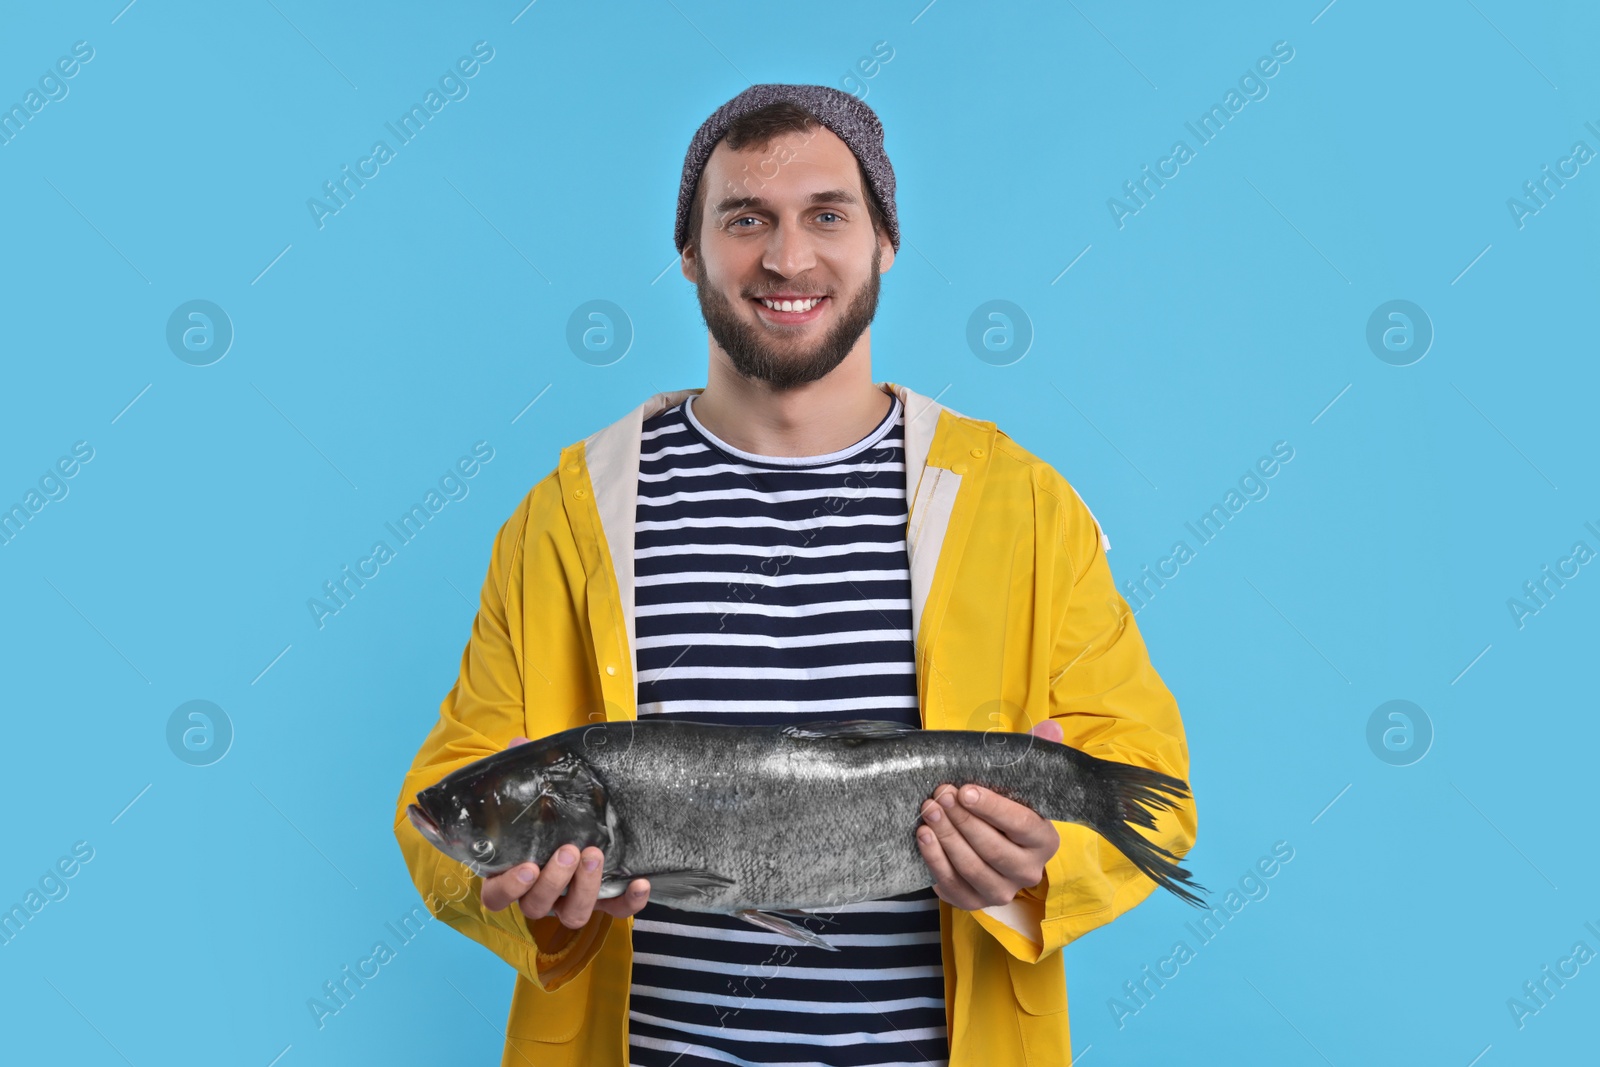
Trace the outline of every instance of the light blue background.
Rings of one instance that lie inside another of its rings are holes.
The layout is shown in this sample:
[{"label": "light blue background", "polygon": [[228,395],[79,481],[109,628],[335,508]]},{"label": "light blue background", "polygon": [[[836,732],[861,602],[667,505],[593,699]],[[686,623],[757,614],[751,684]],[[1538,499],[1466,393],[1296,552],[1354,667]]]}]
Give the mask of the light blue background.
[{"label": "light blue background", "polygon": [[[1219,895],[1282,840],[1295,858],[1121,1028],[1107,1003],[1186,933],[1194,913],[1164,893],[1064,950],[1079,1063],[1537,1064],[1594,1055],[1600,964],[1589,964],[1519,1030],[1506,1003],[1600,924],[1593,818],[1597,569],[1588,565],[1519,629],[1506,603],[1581,540],[1600,550],[1594,419],[1600,164],[1590,163],[1519,229],[1506,202],[1600,125],[1593,5],[1479,0],[1408,4],[971,4],[512,3],[335,8],[294,0],[217,5],[113,1],[0,15],[0,103],[10,105],[80,39],[95,56],[0,152],[4,419],[0,421],[0,505],[15,503],[80,439],[95,456],[0,554],[8,786],[0,906],[17,901],[79,840],[95,855],[0,954],[7,1057],[89,1064],[498,1063],[513,974],[488,951],[435,921],[319,1031],[306,1003],[419,903],[389,829],[401,778],[455,678],[495,531],[562,448],[621,416],[652,392],[705,384],[706,335],[669,237],[684,148],[705,115],[751,82],[820,82],[864,93],[885,122],[904,237],[874,328],[875,373],[997,424],[1068,477],[1107,528],[1119,582],[1152,565],[1279,440],[1295,457],[1137,616],[1153,658],[1184,712],[1200,821],[1192,868]],[[495,458],[321,630],[305,605],[480,440]],[[495,57],[321,230],[305,206],[480,39]],[[1279,40],[1295,52],[1221,134],[1119,230],[1106,201],[1157,160]],[[179,361],[164,341],[168,316],[194,298],[224,307],[237,333],[227,357],[205,368]],[[236,733],[225,759],[193,768],[167,748],[168,717],[195,698],[222,706]],[[1368,316],[1394,298],[1423,307],[1436,336],[1421,362],[1397,368],[1367,347]],[[1424,708],[1435,737],[1419,763],[1391,767],[1368,749],[1367,719],[1393,698]],[[966,346],[968,316],[993,298],[1021,306],[1035,335],[1026,357],[999,367]],[[624,308],[635,337],[621,360],[580,360],[565,342],[568,315],[593,298]],[[894,55],[868,79],[852,66],[882,40]]]}]

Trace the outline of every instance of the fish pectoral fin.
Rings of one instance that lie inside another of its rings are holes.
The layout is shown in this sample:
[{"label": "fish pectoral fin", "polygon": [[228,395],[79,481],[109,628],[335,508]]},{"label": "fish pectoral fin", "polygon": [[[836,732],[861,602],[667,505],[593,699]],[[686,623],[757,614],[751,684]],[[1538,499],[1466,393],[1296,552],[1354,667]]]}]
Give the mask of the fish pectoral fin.
[{"label": "fish pectoral fin", "polygon": [[711,871],[700,869],[657,872],[611,872],[602,880],[599,899],[621,895],[633,879],[644,878],[650,883],[650,901],[671,905],[676,901],[689,900],[735,884],[735,880]]},{"label": "fish pectoral fin", "polygon": [[830,951],[839,951],[839,949],[808,929],[775,914],[751,909],[735,912],[738,917],[756,926],[778,934],[784,935],[814,946]]},{"label": "fish pectoral fin", "polygon": [[910,732],[917,732],[921,728],[888,721],[863,719],[838,721],[830,720],[821,720],[783,727],[781,733],[789,737],[799,739],[811,739],[834,737],[862,739],[877,738],[891,738]]}]

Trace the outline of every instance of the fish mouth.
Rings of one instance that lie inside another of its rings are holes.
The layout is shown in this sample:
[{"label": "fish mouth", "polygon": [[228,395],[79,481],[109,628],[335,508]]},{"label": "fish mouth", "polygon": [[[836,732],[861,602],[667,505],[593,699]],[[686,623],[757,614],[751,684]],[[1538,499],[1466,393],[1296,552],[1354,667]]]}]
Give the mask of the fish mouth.
[{"label": "fish mouth", "polygon": [[430,842],[441,849],[445,848],[445,842],[443,832],[435,820],[418,804],[412,803],[406,808],[406,813],[413,826]]}]

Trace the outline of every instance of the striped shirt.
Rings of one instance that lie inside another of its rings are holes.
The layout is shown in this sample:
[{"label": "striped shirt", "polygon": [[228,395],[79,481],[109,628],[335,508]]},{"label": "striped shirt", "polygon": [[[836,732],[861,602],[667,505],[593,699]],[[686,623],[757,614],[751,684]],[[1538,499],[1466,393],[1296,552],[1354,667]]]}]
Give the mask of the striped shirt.
[{"label": "striped shirt", "polygon": [[[899,397],[872,433],[844,450],[812,457],[770,457],[737,450],[710,433],[695,419],[691,397],[644,422],[635,528],[637,713],[716,723],[762,725],[810,720],[883,719],[920,727],[910,604],[903,413]],[[650,901],[635,917],[629,1013],[630,1062],[638,1067],[706,1067],[724,1064],[845,1065],[944,1065],[948,1057],[938,900],[931,888],[796,919],[840,948],[835,953],[757,928],[736,917],[680,911]]]}]

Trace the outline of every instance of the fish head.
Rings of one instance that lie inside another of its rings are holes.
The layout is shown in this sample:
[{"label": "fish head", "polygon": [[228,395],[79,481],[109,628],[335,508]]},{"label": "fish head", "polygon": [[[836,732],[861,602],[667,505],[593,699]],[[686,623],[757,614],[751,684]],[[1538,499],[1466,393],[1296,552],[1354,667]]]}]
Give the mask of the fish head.
[{"label": "fish head", "polygon": [[587,761],[558,740],[546,738],[500,752],[456,770],[436,784],[419,792],[407,809],[408,819],[421,835],[442,852],[467,866],[476,875],[489,878],[530,860],[542,867],[562,844],[570,842],[581,848],[593,844],[607,850],[612,838],[604,787]]}]

